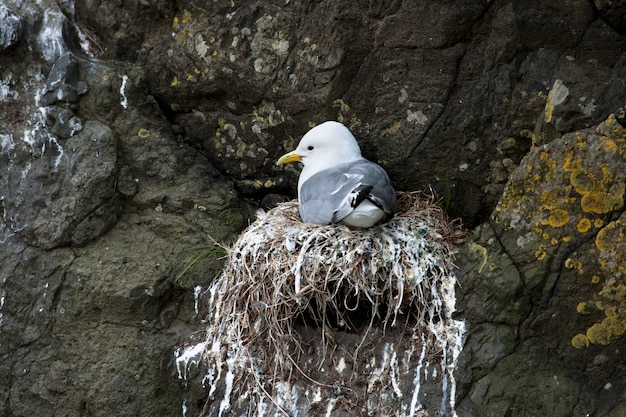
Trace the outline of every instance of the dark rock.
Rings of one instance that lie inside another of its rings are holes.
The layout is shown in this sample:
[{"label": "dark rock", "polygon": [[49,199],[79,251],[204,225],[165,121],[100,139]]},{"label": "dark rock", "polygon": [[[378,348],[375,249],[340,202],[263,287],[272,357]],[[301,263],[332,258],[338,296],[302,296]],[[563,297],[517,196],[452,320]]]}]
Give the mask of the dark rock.
[{"label": "dark rock", "polygon": [[55,135],[63,138],[67,138],[75,135],[76,133],[81,131],[83,127],[82,122],[71,110],[55,107],[51,107],[48,114],[54,118],[54,124],[50,127],[50,131]]},{"label": "dark rock", "polygon": [[[462,43],[470,38],[473,26],[478,23],[489,7],[489,3],[474,0],[464,2],[460,5],[452,3],[444,4],[438,4],[425,2],[416,4],[408,2],[403,2],[399,9],[392,13],[383,21],[377,33],[377,43],[386,48],[409,48],[442,49]],[[413,27],[413,30],[406,30],[407,27]],[[416,21],[421,24],[415,25]]]},{"label": "dark rock", "polygon": [[88,89],[87,84],[79,79],[77,60],[69,52],[60,56],[54,63],[46,81],[43,94],[38,103],[43,106],[48,106],[58,102],[67,104],[76,102],[80,96],[86,93]]},{"label": "dark rock", "polygon": [[16,43],[20,36],[21,26],[22,26],[20,17],[4,5],[0,6],[0,49],[5,49],[10,47]]},{"label": "dark rock", "polygon": [[[15,232],[31,245],[45,249],[50,249],[69,244],[75,227],[90,217],[96,215],[94,211],[112,201],[115,194],[115,180],[117,172],[117,155],[116,142],[110,129],[98,122],[88,121],[81,133],[61,142],[47,132],[43,126],[37,126],[33,129],[30,143],[18,150],[23,156],[23,166],[12,165],[12,174],[4,180],[8,190],[5,196],[5,213],[8,227]],[[113,224],[117,217],[113,216],[100,228],[93,229],[94,234],[78,239],[82,242],[93,239]]]},{"label": "dark rock", "polygon": [[616,29],[622,32],[626,31],[626,2],[623,0],[594,0],[594,4],[602,18],[608,23]]}]

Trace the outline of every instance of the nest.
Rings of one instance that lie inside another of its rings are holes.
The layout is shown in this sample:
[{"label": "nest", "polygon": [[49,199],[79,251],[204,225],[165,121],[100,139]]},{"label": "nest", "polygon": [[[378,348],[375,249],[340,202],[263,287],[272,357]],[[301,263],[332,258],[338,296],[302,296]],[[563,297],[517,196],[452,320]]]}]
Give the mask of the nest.
[{"label": "nest", "polygon": [[[420,335],[422,343],[433,345],[433,350],[441,349],[435,329],[451,317],[448,297],[455,292],[444,278],[452,275],[454,252],[465,236],[458,222],[451,222],[432,198],[424,198],[418,193],[398,193],[399,213],[390,221],[380,226],[363,230],[337,225],[321,226],[301,223],[297,201],[283,203],[261,216],[242,233],[233,247],[227,248],[228,258],[225,270],[206,293],[207,307],[205,354],[206,363],[227,362],[233,375],[262,385],[264,375],[283,375],[297,369],[302,344],[296,326],[306,325],[319,330],[321,342],[324,347],[332,348],[334,343],[328,329],[334,329],[366,335],[371,326],[399,326]],[[241,373],[254,373],[253,378],[243,378]]]}]

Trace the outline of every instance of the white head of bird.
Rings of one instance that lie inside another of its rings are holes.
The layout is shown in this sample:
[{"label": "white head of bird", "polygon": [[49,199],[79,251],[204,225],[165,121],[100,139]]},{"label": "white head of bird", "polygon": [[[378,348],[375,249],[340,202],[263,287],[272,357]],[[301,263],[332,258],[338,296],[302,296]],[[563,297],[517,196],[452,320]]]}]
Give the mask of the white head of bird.
[{"label": "white head of bird", "polygon": [[298,182],[298,192],[300,193],[301,186],[308,179],[315,174],[321,171],[346,162],[362,159],[361,150],[355,138],[346,126],[338,122],[332,121],[327,121],[309,130],[302,138],[299,144],[295,150],[284,155],[277,161],[278,165],[297,161],[301,162],[304,166],[300,174]]}]

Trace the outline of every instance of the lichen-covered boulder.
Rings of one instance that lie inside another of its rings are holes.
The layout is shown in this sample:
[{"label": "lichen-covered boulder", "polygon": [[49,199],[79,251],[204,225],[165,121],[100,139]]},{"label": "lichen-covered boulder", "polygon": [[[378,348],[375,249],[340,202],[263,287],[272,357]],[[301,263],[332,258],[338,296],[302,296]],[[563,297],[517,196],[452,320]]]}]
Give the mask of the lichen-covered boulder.
[{"label": "lichen-covered boulder", "polygon": [[566,134],[531,151],[513,174],[489,223],[480,227],[460,255],[463,272],[460,279],[463,309],[472,324],[462,361],[473,371],[463,375],[472,388],[465,392],[464,409],[483,416],[514,410],[513,416],[528,413],[567,416],[573,412],[606,415],[620,402],[624,378],[614,374],[615,366],[619,366],[626,325],[626,297],[624,199],[626,188],[626,132],[624,114],[623,109],[596,127]]}]

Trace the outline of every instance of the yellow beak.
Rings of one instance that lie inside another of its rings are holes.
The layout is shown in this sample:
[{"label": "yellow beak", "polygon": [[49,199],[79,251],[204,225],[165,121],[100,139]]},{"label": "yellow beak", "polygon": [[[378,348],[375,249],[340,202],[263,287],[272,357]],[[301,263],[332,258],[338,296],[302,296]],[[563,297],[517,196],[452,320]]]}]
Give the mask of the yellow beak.
[{"label": "yellow beak", "polygon": [[295,150],[294,150],[282,156],[277,160],[276,165],[278,165],[299,161],[301,161],[302,157],[301,155],[297,154]]}]

